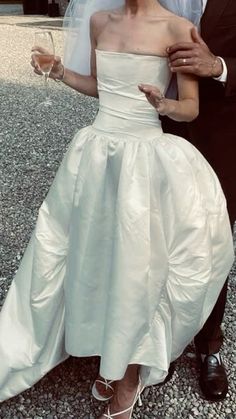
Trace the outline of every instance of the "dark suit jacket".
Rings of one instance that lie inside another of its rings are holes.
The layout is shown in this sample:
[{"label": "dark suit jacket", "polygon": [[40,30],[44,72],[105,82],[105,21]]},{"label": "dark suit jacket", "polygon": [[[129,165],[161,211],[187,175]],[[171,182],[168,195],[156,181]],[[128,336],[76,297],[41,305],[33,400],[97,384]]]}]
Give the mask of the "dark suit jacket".
[{"label": "dark suit jacket", "polygon": [[183,136],[193,143],[203,154],[216,172],[222,185],[228,204],[228,208],[232,224],[236,217],[236,0],[208,0],[207,6],[201,21],[201,35],[213,53],[224,58],[228,69],[228,77],[225,85],[220,82],[210,78],[200,78],[199,83],[200,105],[200,112],[198,118],[194,121],[188,124],[175,123],[165,118],[163,122],[164,131],[173,133],[177,135]]}]

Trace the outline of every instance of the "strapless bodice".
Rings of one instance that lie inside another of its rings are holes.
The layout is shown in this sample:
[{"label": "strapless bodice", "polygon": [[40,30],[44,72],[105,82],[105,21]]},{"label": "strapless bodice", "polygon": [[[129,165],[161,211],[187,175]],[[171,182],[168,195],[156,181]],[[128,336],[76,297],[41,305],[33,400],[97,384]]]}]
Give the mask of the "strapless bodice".
[{"label": "strapless bodice", "polygon": [[135,136],[146,136],[152,132],[156,133],[156,129],[161,126],[158,115],[154,108],[150,105],[145,96],[138,88],[138,85],[143,83],[157,86],[164,94],[169,84],[170,76],[167,60],[165,57],[128,53],[124,53],[96,50],[97,62],[97,72],[99,99],[100,104],[97,116],[93,126],[98,129],[108,132],[125,132]]}]

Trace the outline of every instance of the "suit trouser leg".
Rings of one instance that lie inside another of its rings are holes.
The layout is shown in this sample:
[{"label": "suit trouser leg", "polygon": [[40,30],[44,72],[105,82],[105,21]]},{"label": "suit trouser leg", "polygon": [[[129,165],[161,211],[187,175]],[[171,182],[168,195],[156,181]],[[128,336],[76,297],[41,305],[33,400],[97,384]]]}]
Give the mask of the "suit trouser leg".
[{"label": "suit trouser leg", "polygon": [[211,313],[200,332],[196,336],[194,341],[197,351],[204,354],[210,354],[219,352],[223,342],[223,334],[221,329],[221,325],[224,314],[225,307],[227,295],[227,288],[228,280],[226,280],[225,284]]}]

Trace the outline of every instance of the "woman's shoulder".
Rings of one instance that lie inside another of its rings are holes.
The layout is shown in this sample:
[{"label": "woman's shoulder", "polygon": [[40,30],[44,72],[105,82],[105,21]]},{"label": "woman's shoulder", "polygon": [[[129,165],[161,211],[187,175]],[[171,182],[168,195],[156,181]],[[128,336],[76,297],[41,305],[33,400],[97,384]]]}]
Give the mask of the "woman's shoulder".
[{"label": "woman's shoulder", "polygon": [[191,30],[194,26],[192,22],[191,22],[185,18],[173,15],[172,19],[169,19],[169,24],[168,24],[171,35],[173,38],[174,42],[187,42],[191,41]]},{"label": "woman's shoulder", "polygon": [[90,20],[91,24],[96,27],[97,26],[103,25],[109,21],[111,19],[115,19],[120,16],[120,9],[108,9],[110,10],[106,10],[98,11],[92,14]]},{"label": "woman's shoulder", "polygon": [[94,39],[97,39],[100,34],[107,23],[109,18],[109,12],[107,11],[98,11],[91,15],[90,20],[90,31]]},{"label": "woman's shoulder", "polygon": [[96,12],[91,15],[90,22],[91,26],[96,27],[98,27],[102,25],[108,20],[109,16],[109,12],[107,11],[100,11]]}]

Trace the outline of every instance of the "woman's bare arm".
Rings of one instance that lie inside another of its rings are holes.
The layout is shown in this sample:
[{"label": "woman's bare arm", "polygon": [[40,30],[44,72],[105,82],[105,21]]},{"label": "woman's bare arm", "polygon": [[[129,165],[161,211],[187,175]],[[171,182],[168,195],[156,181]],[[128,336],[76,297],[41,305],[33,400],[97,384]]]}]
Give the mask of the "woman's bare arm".
[{"label": "woman's bare arm", "polygon": [[180,74],[177,76],[178,94],[178,100],[165,99],[167,107],[167,113],[163,108],[164,112],[162,113],[160,109],[160,114],[166,115],[172,119],[178,121],[182,121],[189,122],[193,120],[198,116],[199,112],[198,84],[197,79],[189,75],[185,74]]},{"label": "woman's bare arm", "polygon": [[[198,116],[199,110],[198,82],[196,77],[192,75],[182,73],[177,75],[178,96],[178,100],[167,99],[163,97],[163,93],[155,86],[147,85],[147,84],[139,86],[139,88],[146,96],[151,105],[154,106],[159,114],[167,116],[173,120],[189,122],[193,120]],[[181,39],[186,41],[190,40],[191,34],[190,36],[192,25],[183,19],[182,26],[173,25],[173,38],[179,41]]]},{"label": "woman's bare arm", "polygon": [[182,121],[189,122],[193,120],[197,117],[199,112],[198,89],[198,84],[196,80],[192,80],[192,78],[185,75],[181,75],[181,77],[178,77],[178,82],[179,100],[175,100],[164,98],[162,92],[155,86],[144,84],[140,85],[139,88],[146,96],[151,105],[155,108],[160,115],[164,115],[176,121]]}]

